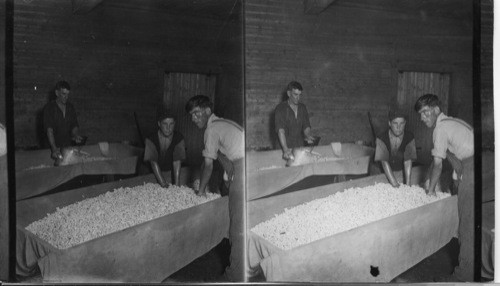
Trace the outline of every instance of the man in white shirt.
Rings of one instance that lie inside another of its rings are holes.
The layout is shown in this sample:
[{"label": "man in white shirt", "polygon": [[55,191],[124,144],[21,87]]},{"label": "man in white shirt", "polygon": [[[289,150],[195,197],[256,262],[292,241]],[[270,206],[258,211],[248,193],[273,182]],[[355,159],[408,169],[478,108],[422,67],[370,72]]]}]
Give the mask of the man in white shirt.
[{"label": "man in white shirt", "polygon": [[442,172],[442,164],[444,159],[448,159],[454,170],[454,184],[458,186],[458,207],[459,221],[458,238],[460,247],[458,261],[459,265],[456,267],[452,276],[445,278],[441,277],[438,281],[468,281],[470,282],[474,280],[474,132],[471,126],[462,120],[447,116],[441,112],[440,102],[437,96],[432,94],[425,94],[418,99],[415,105],[415,111],[419,113],[422,120],[428,128],[434,128],[433,133],[433,148],[431,151],[433,158],[430,168],[430,182],[427,191],[429,195],[435,195],[435,188]]},{"label": "man in white shirt", "polygon": [[217,117],[212,110],[213,104],[207,96],[202,95],[198,95],[191,98],[186,105],[186,110],[191,116],[193,122],[201,129],[206,127],[204,135],[204,149],[202,152],[204,159],[201,172],[200,184],[198,194],[203,196],[206,191],[206,187],[212,174],[214,160],[218,160],[223,167],[227,176],[227,183],[229,187],[228,197],[229,201],[229,217],[230,221],[229,232],[229,241],[231,245],[230,259],[230,264],[226,269],[224,274],[226,279],[233,282],[245,282],[244,257],[245,248],[244,237],[244,216],[245,212],[244,183],[244,133],[243,128],[233,121]]}]

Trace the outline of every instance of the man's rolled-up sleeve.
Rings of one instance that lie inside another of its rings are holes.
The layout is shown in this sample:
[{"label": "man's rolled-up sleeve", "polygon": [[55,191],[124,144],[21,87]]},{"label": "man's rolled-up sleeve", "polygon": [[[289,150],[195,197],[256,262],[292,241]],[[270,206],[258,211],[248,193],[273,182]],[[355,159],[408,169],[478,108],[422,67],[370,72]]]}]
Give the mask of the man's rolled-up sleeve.
[{"label": "man's rolled-up sleeve", "polygon": [[54,129],[54,125],[53,112],[51,112],[51,110],[49,106],[46,106],[43,111],[43,124],[45,132],[48,128],[50,128]]},{"label": "man's rolled-up sleeve", "polygon": [[158,153],[154,144],[151,140],[147,139],[145,139],[145,143],[144,160],[146,162],[150,161],[154,161],[158,162]]},{"label": "man's rolled-up sleeve", "polygon": [[410,160],[412,161],[416,161],[417,157],[417,156],[415,140],[414,138],[410,143],[406,145],[404,156],[404,160],[406,161]]},{"label": "man's rolled-up sleeve", "polygon": [[285,131],[286,125],[285,113],[283,109],[278,105],[275,110],[275,132],[277,132],[278,133],[280,129],[284,129]]},{"label": "man's rolled-up sleeve", "polygon": [[434,157],[438,157],[442,159],[446,159],[446,152],[448,148],[448,137],[445,131],[440,129],[436,128],[433,133],[433,148],[431,151],[432,156]]},{"label": "man's rolled-up sleeve", "polygon": [[217,152],[219,151],[219,139],[220,139],[217,133],[213,132],[210,131],[212,130],[207,129],[205,135],[204,143],[205,147],[203,151],[202,152],[202,156],[208,158],[215,160],[218,158]]},{"label": "man's rolled-up sleeve", "polygon": [[376,138],[376,146],[374,160],[375,162],[380,161],[389,161],[390,155],[389,151],[386,145],[383,141],[378,138]]},{"label": "man's rolled-up sleeve", "polygon": [[73,105],[69,105],[71,109],[71,115],[70,130],[73,130],[73,128],[78,127],[79,127],[76,111]]},{"label": "man's rolled-up sleeve", "polygon": [[305,105],[304,104],[304,108],[303,123],[303,130],[305,130],[307,128],[311,128],[309,116],[308,111]]},{"label": "man's rolled-up sleeve", "polygon": [[186,158],[186,151],[185,144],[184,140],[181,140],[174,148],[173,157],[173,161],[184,161]]}]

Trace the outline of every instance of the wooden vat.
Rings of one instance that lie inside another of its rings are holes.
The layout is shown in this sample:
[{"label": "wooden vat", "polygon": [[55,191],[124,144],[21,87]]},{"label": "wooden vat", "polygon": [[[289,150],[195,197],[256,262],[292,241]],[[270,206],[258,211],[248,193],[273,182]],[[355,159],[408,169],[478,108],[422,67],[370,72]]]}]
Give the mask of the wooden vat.
[{"label": "wooden vat", "polygon": [[[436,202],[423,206],[377,221],[288,250],[281,250],[250,230],[248,235],[249,243],[248,256],[250,269],[256,270],[260,268],[268,281],[321,282],[388,282],[447,244],[457,233],[458,225],[457,196],[452,196]],[[381,182],[388,182],[384,174],[351,181],[323,186],[248,202],[248,224],[249,230],[259,223],[267,220],[289,208],[312,200],[325,197],[352,187],[362,187]],[[412,178],[415,183],[423,179],[421,168],[414,168]],[[401,179],[401,172],[396,175]]]},{"label": "wooden vat", "polygon": [[[229,222],[227,196],[134,226],[120,231],[103,236],[63,250],[57,249],[24,228],[32,222],[42,218],[48,213],[55,211],[57,207],[62,207],[87,198],[96,196],[120,187],[129,187],[141,185],[145,182],[156,182],[153,174],[130,179],[82,188],[45,196],[33,198],[17,202],[17,226],[16,251],[17,261],[16,274],[26,276],[32,274],[39,265],[44,282],[64,283],[83,282],[159,282],[216,246],[228,234]],[[184,168],[181,173],[181,182],[185,182],[189,174]]]}]

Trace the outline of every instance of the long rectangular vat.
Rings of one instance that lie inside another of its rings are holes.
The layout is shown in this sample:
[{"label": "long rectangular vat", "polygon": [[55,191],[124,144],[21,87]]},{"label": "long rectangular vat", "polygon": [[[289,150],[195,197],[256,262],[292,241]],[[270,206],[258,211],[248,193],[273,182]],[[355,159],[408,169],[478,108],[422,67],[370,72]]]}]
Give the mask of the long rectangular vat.
[{"label": "long rectangular vat", "polygon": [[[377,221],[288,250],[282,250],[249,230],[249,244],[248,255],[250,268],[254,270],[261,269],[267,281],[304,282],[388,282],[444,246],[457,234],[458,224],[457,197],[453,196]],[[352,187],[362,187],[381,182],[388,182],[384,174],[351,181],[323,186],[248,202],[248,225],[249,229],[261,222],[265,221],[291,207],[316,199],[325,197]],[[420,168],[413,168],[413,183],[421,181],[424,175]]]},{"label": "long rectangular vat", "polygon": [[[215,247],[229,233],[228,198],[224,197],[168,215],[113,233],[89,241],[63,250],[57,249],[24,228],[32,222],[42,218],[47,214],[59,208],[87,198],[94,197],[120,187],[131,187],[141,185],[147,182],[156,182],[153,174],[130,179],[87,187],[20,201],[16,203],[17,219],[16,255],[17,259],[16,274],[26,276],[34,274],[37,266],[40,268],[44,283],[73,283],[84,282],[88,283],[115,282],[159,282]],[[185,182],[188,172],[182,171],[181,182]]]}]

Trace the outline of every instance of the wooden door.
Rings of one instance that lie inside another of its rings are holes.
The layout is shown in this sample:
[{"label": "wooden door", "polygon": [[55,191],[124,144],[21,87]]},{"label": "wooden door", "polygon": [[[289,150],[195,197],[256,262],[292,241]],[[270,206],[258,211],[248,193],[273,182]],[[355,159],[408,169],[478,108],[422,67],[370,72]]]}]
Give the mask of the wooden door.
[{"label": "wooden door", "polygon": [[404,71],[399,73],[398,82],[398,88],[397,101],[400,107],[404,108],[407,112],[408,116],[408,121],[405,129],[414,132],[418,157],[417,162],[426,165],[430,163],[432,158],[431,154],[432,146],[432,133],[433,129],[428,128],[420,119],[420,115],[414,110],[415,103],[419,97],[425,94],[430,93],[437,95],[442,103],[441,109],[445,114],[447,113],[450,84],[450,75],[445,73],[417,72]]},{"label": "wooden door", "polygon": [[164,104],[175,112],[177,116],[176,129],[184,135],[186,145],[187,153],[186,163],[191,166],[200,166],[202,158],[201,153],[203,149],[203,134],[204,130],[200,130],[191,120],[191,117],[185,112],[185,105],[190,98],[196,95],[205,95],[211,98],[212,102],[215,102],[215,92],[216,76],[212,75],[192,73],[188,73],[166,72],[164,82],[164,94],[163,98]]}]

